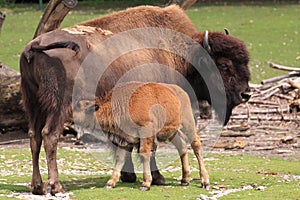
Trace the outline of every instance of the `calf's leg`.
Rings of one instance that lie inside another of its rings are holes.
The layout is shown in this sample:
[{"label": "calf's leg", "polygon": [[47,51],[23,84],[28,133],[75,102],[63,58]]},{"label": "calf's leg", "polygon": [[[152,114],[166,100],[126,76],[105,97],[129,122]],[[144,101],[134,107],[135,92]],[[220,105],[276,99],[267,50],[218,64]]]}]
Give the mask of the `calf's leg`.
[{"label": "calf's leg", "polygon": [[110,178],[106,184],[105,188],[114,188],[117,182],[119,181],[120,177],[120,172],[125,162],[126,156],[128,153],[129,155],[128,150],[117,147],[116,153],[115,156],[115,164],[113,172]]},{"label": "calf's leg", "polygon": [[207,189],[208,190],[210,185],[209,180],[209,176],[207,171],[205,167],[202,152],[202,147],[201,143],[200,138],[199,136],[195,134],[194,137],[194,138],[191,144],[193,150],[196,157],[198,161],[200,172],[200,176],[202,187]]},{"label": "calf's leg", "polygon": [[184,138],[181,137],[179,133],[178,132],[172,140],[173,145],[174,144],[177,149],[180,156],[182,167],[182,176],[181,185],[185,186],[189,185],[190,179],[190,169],[188,161],[188,157],[187,146],[185,141]]},{"label": "calf's leg", "polygon": [[149,190],[152,182],[152,178],[151,174],[150,163],[151,152],[153,144],[153,138],[151,137],[149,138],[141,138],[140,141],[140,153],[143,165],[143,182],[140,188],[140,189],[144,191]]}]

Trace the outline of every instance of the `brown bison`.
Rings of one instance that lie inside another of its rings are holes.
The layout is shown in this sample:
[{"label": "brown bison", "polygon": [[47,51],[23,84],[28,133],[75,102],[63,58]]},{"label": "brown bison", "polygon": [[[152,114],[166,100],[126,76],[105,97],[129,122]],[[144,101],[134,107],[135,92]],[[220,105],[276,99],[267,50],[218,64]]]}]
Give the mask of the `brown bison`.
[{"label": "brown bison", "polygon": [[[33,162],[33,173],[31,186],[33,193],[40,194],[44,193],[38,162],[42,140],[44,140],[48,169],[48,184],[50,185],[52,194],[62,191],[62,187],[59,181],[56,160],[56,152],[59,135],[63,130],[63,123],[70,118],[72,111],[72,102],[87,96],[85,89],[97,79],[100,71],[101,77],[95,90],[96,96],[103,96],[128,72],[141,66],[146,66],[129,78],[133,79],[160,82],[174,83],[184,88],[188,85],[192,89],[196,96],[192,101],[199,100],[208,100],[226,124],[235,106],[248,100],[250,96],[247,93],[249,89],[248,82],[250,78],[248,67],[249,55],[243,42],[231,36],[216,32],[199,33],[181,9],[174,6],[166,8],[146,7],[138,7],[120,12],[120,16],[116,13],[71,27],[61,30],[57,30],[41,35],[29,43],[25,48],[20,58],[21,86],[24,109],[28,113],[30,142]],[[151,160],[153,183],[163,184],[164,180],[157,169],[155,161]],[[201,55],[202,51],[202,45],[209,54],[217,67],[214,72],[214,66],[207,64]],[[122,23],[125,30],[128,25],[128,31],[117,34],[111,34],[122,30],[113,31],[113,25],[118,23]],[[156,48],[149,48],[145,43],[156,41]],[[129,166],[126,170],[133,172],[131,159],[127,159]],[[129,178],[123,180],[135,180],[135,173]],[[125,14],[139,17],[126,18]],[[134,29],[152,26],[156,28]],[[146,67],[154,63],[156,67]],[[103,30],[112,26],[110,31]],[[226,94],[225,99],[219,97]],[[106,26],[102,21],[109,22]],[[218,81],[220,74],[222,82]],[[85,74],[79,77],[78,74]]]},{"label": "brown bison", "polygon": [[194,117],[189,97],[185,91],[176,85],[157,83],[129,82],[123,84],[119,84],[106,96],[104,101],[95,100],[97,101],[82,100],[78,102],[73,111],[73,115],[77,122],[84,127],[88,127],[98,132],[103,131],[108,138],[117,145],[115,166],[111,177],[106,184],[106,188],[113,188],[119,180],[122,167],[125,163],[126,155],[133,147],[137,147],[143,162],[143,182],[140,190],[149,190],[151,185],[152,179],[150,165],[150,155],[153,148],[156,149],[157,142],[166,142],[171,141],[176,147],[180,156],[182,165],[182,176],[181,185],[188,185],[190,180],[190,170],[188,162],[188,155],[186,143],[186,138],[190,142],[193,149],[199,165],[201,182],[203,187],[209,189],[209,177],[204,165],[201,142],[199,137],[196,133],[196,129]]}]

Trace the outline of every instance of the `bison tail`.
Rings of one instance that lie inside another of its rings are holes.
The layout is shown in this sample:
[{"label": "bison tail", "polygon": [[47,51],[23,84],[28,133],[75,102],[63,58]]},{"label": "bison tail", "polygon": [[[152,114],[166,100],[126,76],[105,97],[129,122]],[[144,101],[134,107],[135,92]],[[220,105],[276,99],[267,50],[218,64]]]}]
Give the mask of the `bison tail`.
[{"label": "bison tail", "polygon": [[62,48],[67,48],[72,50],[75,51],[75,52],[77,56],[80,52],[80,46],[76,43],[72,41],[69,41],[65,42],[58,42],[52,43],[48,45],[44,46],[42,46],[38,44],[33,44],[29,50],[25,53],[27,60],[28,64],[29,63],[32,57],[33,52],[40,52],[49,50],[53,49]]}]

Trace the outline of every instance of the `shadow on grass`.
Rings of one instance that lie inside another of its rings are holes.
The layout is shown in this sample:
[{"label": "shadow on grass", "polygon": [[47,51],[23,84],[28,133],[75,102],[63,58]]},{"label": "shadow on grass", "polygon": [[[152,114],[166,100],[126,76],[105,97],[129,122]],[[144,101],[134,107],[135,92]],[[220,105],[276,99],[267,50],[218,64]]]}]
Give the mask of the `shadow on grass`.
[{"label": "shadow on grass", "polygon": [[[101,176],[103,177],[83,178],[81,179],[79,176],[78,180],[68,180],[70,181],[62,180],[61,182],[66,192],[70,192],[80,190],[100,189],[104,189],[105,186],[107,181],[109,180],[110,176]],[[8,194],[11,192],[23,193],[24,192],[26,193],[30,192],[30,188],[26,186],[10,184],[0,184],[0,191],[4,192]],[[118,182],[115,189],[120,188],[126,188],[130,189],[139,190],[142,182],[142,178],[140,177],[139,177],[137,182],[132,183]],[[178,187],[182,187],[180,184],[180,180],[176,180],[173,178],[166,178],[167,185],[163,186],[151,186],[154,187],[173,187],[177,188]],[[191,180],[190,185],[202,187],[199,180]]]},{"label": "shadow on grass", "polygon": [[[75,180],[69,181],[61,181],[66,190],[66,191],[70,191],[86,189],[93,189],[104,188],[106,184],[107,181],[109,180],[110,176],[104,176],[102,177],[88,178]],[[124,188],[139,189],[142,183],[142,178],[138,178],[137,182],[132,183],[128,183],[124,182],[121,181],[117,183],[116,188]],[[180,184],[180,180],[176,180],[173,178],[166,178],[167,185],[164,186],[171,187],[182,187]],[[195,186],[199,185],[199,189],[201,186],[201,184],[199,180],[191,180],[190,184]],[[165,187],[163,186],[157,186],[160,187]]]},{"label": "shadow on grass", "polygon": [[19,185],[9,184],[0,184],[0,190],[4,190],[16,192],[28,192],[30,189],[26,186]]}]

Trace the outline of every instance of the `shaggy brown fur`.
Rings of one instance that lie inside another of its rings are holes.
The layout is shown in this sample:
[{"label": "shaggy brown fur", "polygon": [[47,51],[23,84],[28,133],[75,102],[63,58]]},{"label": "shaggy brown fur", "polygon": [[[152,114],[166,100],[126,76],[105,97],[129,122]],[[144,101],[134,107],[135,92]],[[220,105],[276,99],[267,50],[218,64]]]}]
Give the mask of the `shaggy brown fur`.
[{"label": "shaggy brown fur", "polygon": [[142,6],[130,8],[126,9],[127,10],[117,12],[104,16],[91,20],[79,24],[81,25],[88,26],[99,27],[103,29],[112,31],[113,33],[117,33],[128,30],[132,29],[150,27],[166,28],[183,33],[191,37],[196,36],[198,32],[194,25],[185,13],[181,8],[175,5],[173,5],[163,8],[151,6]]},{"label": "shaggy brown fur", "polygon": [[151,151],[157,142],[165,142],[170,141],[176,146],[181,158],[183,175],[182,184],[187,185],[190,179],[190,174],[187,155],[187,148],[185,142],[185,137],[190,142],[197,158],[200,170],[200,174],[203,187],[208,188],[209,184],[208,174],[204,166],[200,139],[196,133],[195,123],[190,101],[188,95],[179,87],[174,85],[155,83],[128,82],[128,83],[117,85],[108,97],[105,102],[95,101],[83,100],[78,103],[78,107],[74,109],[74,117],[75,121],[85,127],[94,127],[94,132],[99,132],[100,128],[105,133],[111,141],[117,144],[119,148],[116,152],[116,159],[115,168],[111,177],[105,186],[108,188],[115,187],[120,177],[120,171],[125,162],[125,158],[127,153],[127,149],[137,145],[142,158],[144,168],[142,190],[149,190],[152,180],[150,165],[150,157]]},{"label": "shaggy brown fur", "polygon": [[[59,135],[62,131],[63,124],[70,116],[74,80],[80,67],[86,56],[105,40],[111,37],[112,33],[137,28],[154,26],[173,30],[186,34],[202,45],[204,34],[198,32],[194,26],[182,10],[175,6],[165,8],[147,7],[143,6],[123,11],[61,30],[57,30],[41,35],[26,46],[20,60],[20,66],[22,79],[21,84],[23,96],[23,103],[29,119],[29,131],[33,162],[32,190],[36,195],[44,192],[38,161],[42,140],[44,140],[47,157],[48,173],[48,180],[53,194],[63,190],[59,182],[56,161],[56,148]],[[224,83],[227,99],[227,107],[225,124],[228,120],[234,106],[246,101],[250,97],[244,92],[248,92],[249,71],[247,66],[249,58],[245,45],[239,39],[220,33],[210,32],[208,39],[211,49],[210,54],[218,67]],[[185,60],[167,51],[151,49],[147,49],[130,52],[120,57],[113,62],[101,77],[96,95],[103,96],[112,89],[121,76],[130,70],[142,64],[157,63],[166,65],[182,74],[192,86],[199,100],[211,100],[206,84],[200,74]],[[139,73],[139,80],[147,78],[148,81],[161,81],[176,84],[182,86],[182,82],[171,74],[164,74],[158,71],[148,69],[147,73]],[[80,55],[69,49],[55,49],[43,52],[37,52],[50,46],[54,47],[53,43],[71,41],[80,46]],[[184,51],[189,44],[180,44],[180,38],[175,38],[172,42],[180,51]],[[101,48],[101,56],[107,57],[117,46]],[[156,170],[155,162],[151,171],[157,172],[152,181],[164,179]],[[89,78],[94,74],[91,70],[85,75]],[[165,41],[170,41],[170,38],[161,38],[163,45]],[[101,63],[92,63],[101,68]],[[132,162],[128,170],[133,171]],[[193,55],[193,51],[188,55],[194,59]],[[104,32],[100,27],[110,30]],[[157,182],[164,184],[164,180]],[[167,48],[173,49],[172,45]],[[118,44],[122,45],[122,40]],[[136,18],[133,16],[141,16]]]},{"label": "shaggy brown fur", "polygon": [[[71,34],[64,30],[58,30],[44,34],[34,40],[26,46],[21,56],[20,62],[21,80],[21,86],[23,105],[28,117],[29,127],[30,144],[32,153],[33,171],[31,186],[33,194],[43,194],[48,184],[51,186],[51,193],[53,194],[64,191],[58,179],[58,171],[56,161],[56,152],[59,135],[63,132],[63,127],[64,123],[70,116],[71,112],[72,94],[74,83],[74,79],[81,64],[82,58],[89,52],[87,44],[91,41],[99,42],[107,37],[106,32],[94,29],[93,34]],[[48,169],[48,182],[43,186],[39,168],[39,156],[42,140],[44,141],[44,146],[46,154]],[[47,53],[39,52],[45,49],[49,50]],[[92,37],[98,35],[97,41]],[[59,42],[63,40],[74,42]],[[53,48],[63,48],[53,50]]]}]

